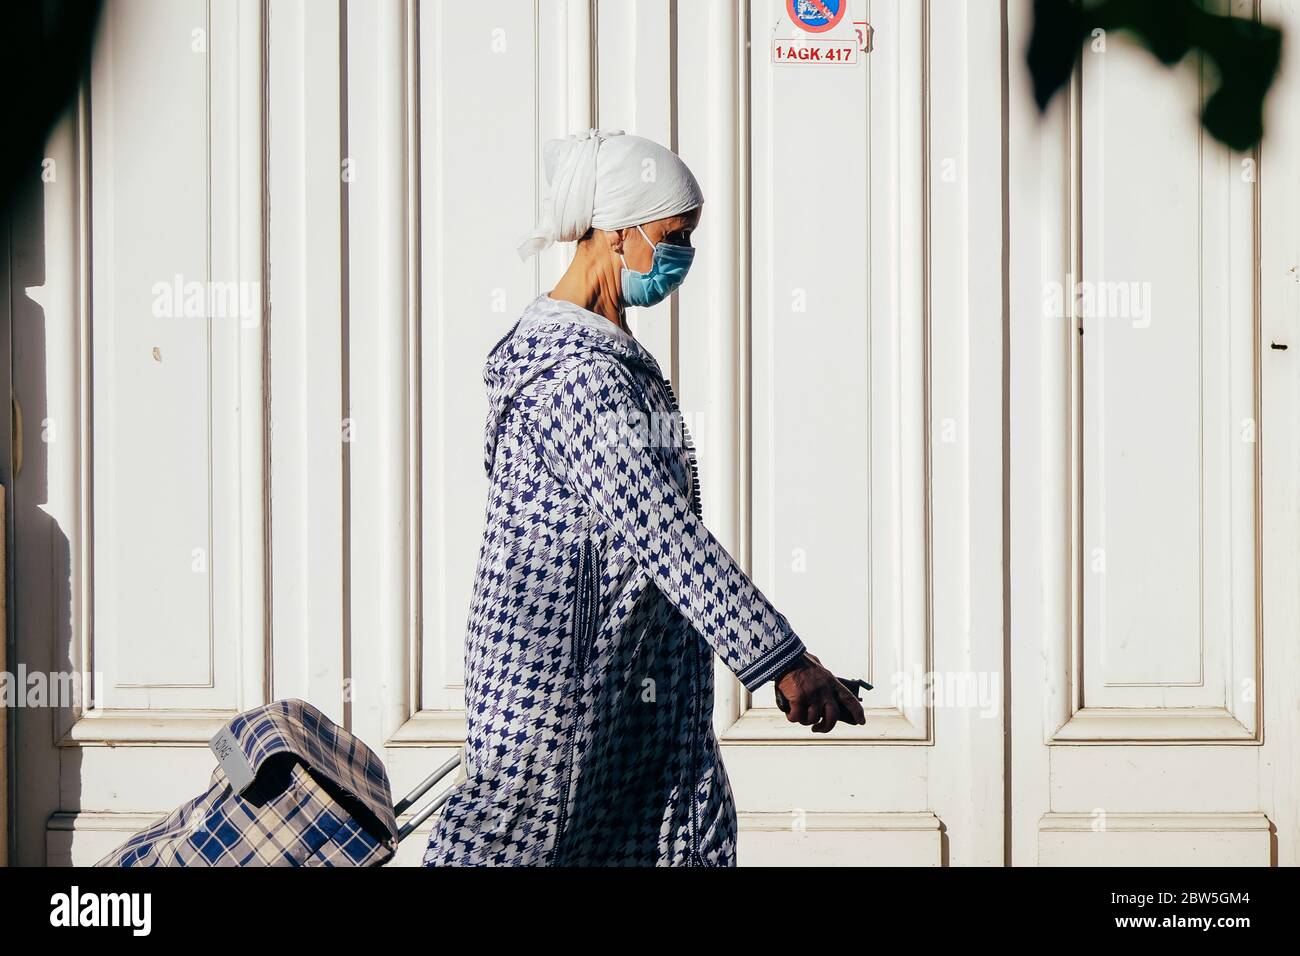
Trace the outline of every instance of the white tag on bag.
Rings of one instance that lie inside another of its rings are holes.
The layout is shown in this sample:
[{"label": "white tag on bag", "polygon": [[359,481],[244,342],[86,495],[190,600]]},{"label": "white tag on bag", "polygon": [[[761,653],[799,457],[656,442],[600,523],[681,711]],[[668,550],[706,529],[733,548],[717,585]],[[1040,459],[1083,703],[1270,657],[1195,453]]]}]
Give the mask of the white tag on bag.
[{"label": "white tag on bag", "polygon": [[217,758],[235,793],[241,793],[255,778],[254,770],[233,734],[224,726],[210,741],[210,748]]}]

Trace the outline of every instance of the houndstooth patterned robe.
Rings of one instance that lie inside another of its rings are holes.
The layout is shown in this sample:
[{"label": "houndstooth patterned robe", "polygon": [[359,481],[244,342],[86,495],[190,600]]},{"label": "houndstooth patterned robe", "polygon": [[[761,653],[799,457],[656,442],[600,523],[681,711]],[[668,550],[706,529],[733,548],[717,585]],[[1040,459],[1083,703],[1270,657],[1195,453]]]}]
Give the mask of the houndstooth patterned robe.
[{"label": "houndstooth patterned robe", "polygon": [[802,641],[702,523],[693,449],[673,393],[653,357],[634,339],[599,315],[542,294],[490,353],[484,370],[491,405],[485,439],[490,491],[466,642],[467,777],[447,802],[430,837],[424,865],[735,865],[736,810],[712,725],[714,652],[753,691],[805,650]]}]

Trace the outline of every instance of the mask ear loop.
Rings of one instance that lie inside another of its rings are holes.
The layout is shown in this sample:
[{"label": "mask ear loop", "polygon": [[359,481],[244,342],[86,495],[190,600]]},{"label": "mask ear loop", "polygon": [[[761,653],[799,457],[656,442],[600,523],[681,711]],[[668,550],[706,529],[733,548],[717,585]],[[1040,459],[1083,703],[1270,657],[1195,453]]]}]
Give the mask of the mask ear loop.
[{"label": "mask ear loop", "polygon": [[[647,234],[646,234],[639,223],[635,227],[650,247],[652,252],[652,268],[653,266],[653,254],[656,248],[656,244],[650,241]],[[620,250],[620,258],[623,268],[633,272],[627,267],[624,255]]]},{"label": "mask ear loop", "polygon": [[652,252],[652,257],[657,245],[650,241],[648,236],[639,223],[636,227],[647,243],[650,247]]},{"label": "mask ear loop", "polygon": [[[619,254],[623,272],[624,274],[632,271],[627,267],[624,253],[620,250]],[[621,301],[623,296],[622,289],[622,277],[620,277],[620,310],[622,307]]]}]

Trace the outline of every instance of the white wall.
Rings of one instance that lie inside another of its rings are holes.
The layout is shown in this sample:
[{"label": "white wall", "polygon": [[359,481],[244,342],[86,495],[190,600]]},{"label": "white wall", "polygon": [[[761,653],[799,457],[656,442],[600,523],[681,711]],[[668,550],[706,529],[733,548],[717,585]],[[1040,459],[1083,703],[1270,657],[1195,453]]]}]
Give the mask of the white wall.
[{"label": "white wall", "polygon": [[[461,638],[483,514],[481,365],[488,347],[565,266],[564,248],[522,265],[512,247],[540,210],[542,142],[592,124],[658,137],[695,169],[708,199],[691,278],[673,301],[635,316],[635,330],[671,372],[700,447],[706,519],[828,665],[872,680],[868,725],[815,739],[719,669],[716,721],[742,815],[742,863],[955,865],[1193,859],[1260,865],[1297,860],[1296,715],[1284,705],[1300,670],[1295,634],[1295,374],[1271,341],[1298,343],[1294,266],[1295,70],[1281,80],[1261,155],[1234,157],[1197,129],[1185,85],[1115,37],[1039,121],[1020,60],[1031,8],[1027,0],[850,0],[842,34],[869,18],[875,47],[847,65],[773,64],[772,42],[795,33],[782,0],[513,0],[483,7],[430,0],[171,2],[116,0],[87,94],[49,147],[71,173],[46,189],[23,234],[45,269],[38,304],[15,316],[15,348],[46,356],[14,386],[24,403],[67,424],[15,487],[20,656],[93,664],[107,679],[92,708],[20,717],[18,860],[91,862],[133,829],[201,789],[212,763],[205,740],[231,713],[277,697],[303,696],[382,750],[398,790],[411,785],[463,737]],[[176,273],[261,284],[251,322],[153,316],[148,289]],[[1150,314],[1095,321],[1069,302],[1044,314],[1044,294],[1069,279],[1150,283]],[[1292,5],[1269,0],[1263,13],[1300,28]],[[425,838],[415,835],[399,859],[417,863]]]}]

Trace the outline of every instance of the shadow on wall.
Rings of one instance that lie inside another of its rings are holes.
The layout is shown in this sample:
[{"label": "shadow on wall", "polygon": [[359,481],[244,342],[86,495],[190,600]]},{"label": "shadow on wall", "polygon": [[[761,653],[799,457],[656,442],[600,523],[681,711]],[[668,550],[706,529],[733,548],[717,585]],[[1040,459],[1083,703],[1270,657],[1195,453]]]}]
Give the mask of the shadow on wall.
[{"label": "shadow on wall", "polygon": [[[8,668],[11,673],[73,673],[80,667],[71,660],[73,616],[71,551],[69,539],[46,507],[49,500],[49,443],[42,438],[43,424],[49,419],[47,330],[47,312],[25,291],[46,285],[44,186],[37,174],[35,183],[12,194],[11,295],[13,328],[11,366],[13,396],[20,401],[24,435],[20,446],[15,440],[4,478],[9,494],[9,583],[22,579],[22,586],[10,588],[11,651]],[[80,761],[79,750],[50,746],[59,735],[62,712],[55,706],[18,706],[10,712],[11,753],[10,812],[13,851],[10,862],[17,865],[44,865],[46,823],[62,802],[79,803],[79,794],[60,794],[60,760]],[[77,767],[67,766],[66,780],[79,780]]]},{"label": "shadow on wall", "polygon": [[[3,289],[9,311],[3,331],[4,376],[16,401],[6,424],[7,439],[0,457],[0,479],[6,492],[6,587],[8,595],[5,670],[16,676],[20,667],[32,673],[71,672],[72,613],[70,542],[45,507],[49,499],[48,452],[42,425],[48,418],[46,312],[26,291],[46,285],[45,216],[43,154],[52,126],[72,101],[86,70],[103,0],[17,0],[4,5],[0,45],[0,67],[4,80],[4,149],[0,149],[0,212],[7,237]],[[7,789],[0,799],[8,803],[8,832],[4,834],[11,864],[38,865],[46,863],[45,823],[62,802],[78,804],[79,794],[59,794],[60,750],[50,746],[59,734],[62,711],[53,706],[24,707],[11,709],[7,723]],[[43,570],[19,589],[14,586],[24,564]],[[12,429],[20,422],[26,426],[25,442],[18,448]],[[80,753],[65,749],[63,760],[79,761]],[[78,768],[69,766],[67,779],[79,779]]]},{"label": "shadow on wall", "polygon": [[0,152],[0,210],[7,215],[18,192],[40,164],[42,149],[55,121],[71,101],[89,61],[94,36],[103,4],[101,0],[9,0],[3,6],[3,25],[0,29],[0,72],[5,90],[3,124],[6,146]]}]

